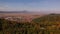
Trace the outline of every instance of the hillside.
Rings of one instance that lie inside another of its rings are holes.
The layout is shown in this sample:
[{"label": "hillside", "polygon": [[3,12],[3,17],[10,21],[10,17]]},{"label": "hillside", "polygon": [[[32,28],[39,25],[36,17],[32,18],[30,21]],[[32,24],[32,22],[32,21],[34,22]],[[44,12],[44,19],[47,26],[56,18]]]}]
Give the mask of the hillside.
[{"label": "hillside", "polygon": [[46,15],[42,17],[34,19],[31,21],[37,24],[40,24],[40,27],[42,27],[48,30],[45,30],[53,33],[54,31],[54,34],[60,34],[60,14],[48,14],[50,15]]},{"label": "hillside", "polygon": [[34,19],[33,21],[36,22],[47,22],[45,21],[51,22],[55,22],[59,21],[60,23],[60,14],[48,14],[50,15],[46,15],[39,18]]},{"label": "hillside", "polygon": [[50,15],[46,15],[38,18],[33,19],[31,22],[25,22],[21,23],[23,22],[10,21],[3,19],[0,18],[0,34],[60,34],[60,14],[48,14]]},{"label": "hillside", "polygon": [[20,23],[13,21],[8,21],[4,19],[0,19],[0,34],[38,34],[38,30],[40,32],[38,29],[36,24],[27,22],[26,23],[24,22],[25,23],[19,22]]}]

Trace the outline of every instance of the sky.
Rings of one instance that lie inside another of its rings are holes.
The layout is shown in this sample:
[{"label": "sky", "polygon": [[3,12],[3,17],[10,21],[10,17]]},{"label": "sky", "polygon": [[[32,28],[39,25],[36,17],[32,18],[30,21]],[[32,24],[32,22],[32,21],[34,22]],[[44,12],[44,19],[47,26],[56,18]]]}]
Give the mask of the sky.
[{"label": "sky", "polygon": [[46,11],[53,12],[57,12],[58,11],[59,13],[60,9],[60,0],[0,0],[0,11],[21,11],[25,10],[30,11]]}]

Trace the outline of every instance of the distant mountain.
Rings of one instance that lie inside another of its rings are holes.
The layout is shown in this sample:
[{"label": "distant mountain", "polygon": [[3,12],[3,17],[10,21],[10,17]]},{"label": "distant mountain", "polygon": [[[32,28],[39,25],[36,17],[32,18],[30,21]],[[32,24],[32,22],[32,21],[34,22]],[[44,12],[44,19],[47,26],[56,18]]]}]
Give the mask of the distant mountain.
[{"label": "distant mountain", "polygon": [[30,13],[27,11],[0,11],[0,13]]}]

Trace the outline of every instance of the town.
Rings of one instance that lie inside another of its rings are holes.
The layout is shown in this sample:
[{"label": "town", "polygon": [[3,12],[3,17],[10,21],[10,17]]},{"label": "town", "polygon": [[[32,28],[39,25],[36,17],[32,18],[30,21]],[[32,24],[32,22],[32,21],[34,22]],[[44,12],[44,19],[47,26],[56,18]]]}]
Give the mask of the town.
[{"label": "town", "polygon": [[6,20],[12,21],[23,22],[32,22],[30,21],[36,18],[40,17],[40,15],[30,15],[28,16],[1,16],[0,18],[4,18]]}]

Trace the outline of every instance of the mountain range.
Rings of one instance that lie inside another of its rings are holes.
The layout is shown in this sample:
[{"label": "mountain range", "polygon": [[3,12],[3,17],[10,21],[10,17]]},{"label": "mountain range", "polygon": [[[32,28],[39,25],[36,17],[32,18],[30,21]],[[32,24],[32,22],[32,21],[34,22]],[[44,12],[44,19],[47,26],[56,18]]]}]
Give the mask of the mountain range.
[{"label": "mountain range", "polygon": [[0,11],[0,13],[29,13],[26,11]]}]

